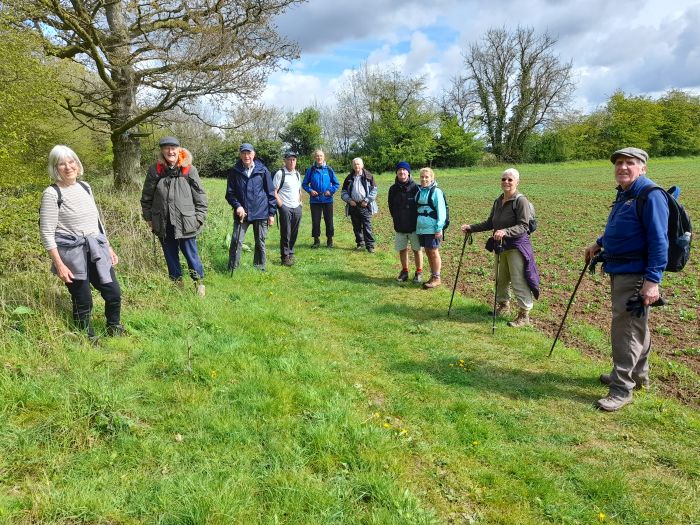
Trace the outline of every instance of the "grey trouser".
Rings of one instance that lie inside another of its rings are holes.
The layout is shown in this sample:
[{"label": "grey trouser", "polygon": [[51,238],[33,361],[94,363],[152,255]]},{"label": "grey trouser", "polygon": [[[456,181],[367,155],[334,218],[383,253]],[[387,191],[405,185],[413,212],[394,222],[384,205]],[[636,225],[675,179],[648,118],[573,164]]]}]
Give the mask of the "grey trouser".
[{"label": "grey trouser", "polygon": [[513,291],[519,308],[528,311],[532,309],[533,305],[533,296],[525,277],[525,260],[519,250],[515,249],[506,250],[500,254],[500,261],[498,261],[497,287],[496,298],[499,303],[503,303],[509,300],[511,287]]},{"label": "grey trouser", "polygon": [[255,247],[253,263],[256,268],[264,270],[266,262],[266,247],[265,243],[268,230],[268,223],[267,219],[257,220],[250,222],[246,221],[242,223],[239,221],[234,212],[234,223],[233,234],[230,246],[228,267],[231,271],[239,266],[240,262],[243,241],[249,225],[253,224]]},{"label": "grey trouser", "polygon": [[632,313],[627,311],[627,301],[633,296],[639,292],[644,282],[644,276],[640,274],[617,274],[611,276],[612,315],[611,332],[613,367],[611,378],[610,391],[629,396],[635,387],[636,379],[647,378],[649,373],[648,357],[650,352],[651,342],[648,324],[649,307],[644,308],[644,314],[639,318]]},{"label": "grey trouser", "polygon": [[286,206],[281,206],[278,208],[279,218],[280,240],[280,249],[282,257],[290,256],[294,254],[294,247],[297,239],[300,223],[302,216],[302,207],[301,205],[296,208],[290,208]]}]

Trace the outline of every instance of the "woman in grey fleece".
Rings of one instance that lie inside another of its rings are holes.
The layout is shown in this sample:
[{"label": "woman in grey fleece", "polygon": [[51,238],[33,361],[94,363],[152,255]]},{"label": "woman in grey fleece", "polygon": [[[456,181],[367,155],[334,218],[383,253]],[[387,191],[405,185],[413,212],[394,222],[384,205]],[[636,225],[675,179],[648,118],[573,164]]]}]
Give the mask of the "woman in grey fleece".
[{"label": "woman in grey fleece", "polygon": [[74,320],[81,330],[85,330],[90,340],[97,341],[91,319],[92,307],[91,284],[99,291],[105,302],[105,314],[107,321],[107,335],[123,335],[124,329],[120,320],[121,293],[114,269],[119,260],[107,238],[89,185],[79,179],[83,174],[83,166],[75,152],[67,146],[56,145],[49,154],[48,173],[54,183],[44,190],[40,210],[40,227],[42,242],[52,261],[52,270],[66,285],[71,295]]}]

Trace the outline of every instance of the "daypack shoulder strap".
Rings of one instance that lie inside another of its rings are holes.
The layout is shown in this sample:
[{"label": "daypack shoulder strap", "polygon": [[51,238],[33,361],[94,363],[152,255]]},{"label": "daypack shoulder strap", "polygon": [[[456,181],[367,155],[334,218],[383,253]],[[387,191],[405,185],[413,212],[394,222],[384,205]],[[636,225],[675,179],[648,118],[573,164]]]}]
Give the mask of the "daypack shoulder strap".
[{"label": "daypack shoulder strap", "polygon": [[668,193],[660,186],[654,184],[644,187],[636,197],[636,212],[639,222],[643,223],[642,217],[644,205],[648,199],[648,195],[654,190],[662,190],[665,196]]},{"label": "daypack shoulder strap", "polygon": [[[62,193],[60,186],[56,183],[49,185],[56,191],[57,195],[57,206],[59,210],[63,202]],[[92,195],[89,186],[85,182],[81,181],[76,182],[90,195]]]}]

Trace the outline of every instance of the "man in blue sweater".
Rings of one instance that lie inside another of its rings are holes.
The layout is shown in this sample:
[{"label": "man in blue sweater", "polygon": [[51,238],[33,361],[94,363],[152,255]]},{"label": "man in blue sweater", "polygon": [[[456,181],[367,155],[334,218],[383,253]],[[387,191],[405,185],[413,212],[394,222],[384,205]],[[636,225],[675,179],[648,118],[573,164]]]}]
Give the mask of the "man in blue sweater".
[{"label": "man in blue sweater", "polygon": [[611,157],[617,188],[617,195],[611,209],[603,235],[584,251],[587,262],[597,255],[603,262],[603,269],[611,278],[612,319],[611,334],[613,368],[610,374],[601,374],[600,381],[609,386],[609,395],[597,401],[597,407],[605,411],[616,411],[632,401],[632,389],[647,386],[649,382],[649,368],[650,334],[648,326],[649,307],[660,298],[659,286],[667,263],[669,242],[667,233],[669,209],[664,191],[653,191],[649,193],[639,218],[637,211],[637,197],[644,187],[655,184],[645,176],[648,155],[644,150],[628,147],[614,152]]},{"label": "man in blue sweater", "polygon": [[266,238],[269,226],[273,226],[277,204],[271,174],[262,162],[255,158],[255,152],[253,146],[248,143],[242,143],[239,149],[239,159],[228,175],[226,194],[225,198],[233,209],[234,227],[230,247],[228,268],[232,271],[238,267],[240,263],[242,245],[248,226],[252,224],[255,238],[254,266],[261,271],[265,271],[266,261]]}]

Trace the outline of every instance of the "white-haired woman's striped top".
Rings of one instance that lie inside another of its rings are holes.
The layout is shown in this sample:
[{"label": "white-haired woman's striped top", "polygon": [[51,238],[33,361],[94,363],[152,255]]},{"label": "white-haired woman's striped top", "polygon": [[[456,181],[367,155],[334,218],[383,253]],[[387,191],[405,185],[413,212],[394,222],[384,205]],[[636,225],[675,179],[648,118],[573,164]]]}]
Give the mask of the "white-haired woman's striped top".
[{"label": "white-haired woman's striped top", "polygon": [[59,210],[58,203],[58,195],[54,187],[48,186],[43,193],[40,211],[40,230],[43,247],[47,250],[56,249],[55,233],[64,233],[72,235],[96,235],[100,233],[99,213],[92,195],[92,189],[89,194],[78,182],[66,187],[61,187],[62,203]]}]

